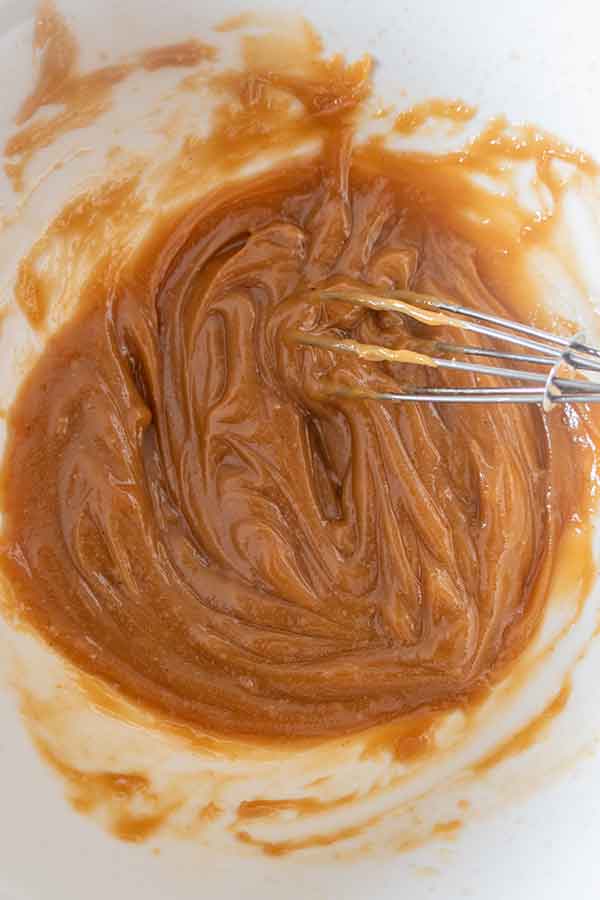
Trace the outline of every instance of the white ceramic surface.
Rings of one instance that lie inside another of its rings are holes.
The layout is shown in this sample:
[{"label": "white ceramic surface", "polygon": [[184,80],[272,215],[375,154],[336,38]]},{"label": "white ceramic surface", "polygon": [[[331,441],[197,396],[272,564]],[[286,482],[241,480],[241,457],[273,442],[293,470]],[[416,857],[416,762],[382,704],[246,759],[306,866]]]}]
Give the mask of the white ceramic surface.
[{"label": "white ceramic surface", "polygon": [[[600,732],[600,708],[596,690],[600,669],[600,649],[594,644],[576,671],[575,688],[565,717],[561,717],[532,761],[527,755],[515,761],[508,777],[480,785],[479,804],[486,814],[469,816],[452,842],[440,840],[395,857],[338,862],[221,855],[186,842],[171,844],[157,857],[144,845],[137,847],[115,841],[90,821],[75,814],[65,802],[62,783],[42,764],[21,723],[14,695],[7,686],[0,691],[0,900],[99,900],[108,896],[130,900],[191,900],[199,897],[325,900],[458,898],[473,897],[477,900],[600,899],[600,855],[597,846],[600,823],[600,752],[595,752]],[[406,90],[405,105],[431,96],[458,97],[479,105],[484,117],[504,112],[512,121],[533,120],[600,157],[600,119],[594,114],[600,102],[599,47],[600,8],[594,0],[505,0],[501,5],[484,0],[411,0],[403,4],[392,0],[306,0],[302,5],[274,0],[260,9],[300,11],[313,21],[332,47],[354,56],[367,50],[378,59],[377,88],[383,97],[398,100],[398,89]],[[59,6],[69,14],[91,62],[99,50],[108,47],[117,55],[145,46],[208,33],[211,26],[245,7],[239,0],[102,0],[67,0]],[[31,33],[33,4],[25,0],[0,0],[0,140],[9,132],[17,105],[31,85]],[[54,209],[55,199],[44,184],[24,212],[21,230],[7,247],[0,232],[0,299],[6,300],[19,247],[25,247]],[[10,361],[6,338],[0,346],[0,396],[8,387]],[[14,201],[7,180],[0,184],[0,212],[10,211]],[[93,168],[93,153],[72,163],[83,177]],[[589,290],[600,294],[590,246]],[[121,111],[137,102],[134,93],[123,92]],[[556,759],[543,779],[536,785],[544,759]],[[556,678],[566,661],[557,654]]]}]

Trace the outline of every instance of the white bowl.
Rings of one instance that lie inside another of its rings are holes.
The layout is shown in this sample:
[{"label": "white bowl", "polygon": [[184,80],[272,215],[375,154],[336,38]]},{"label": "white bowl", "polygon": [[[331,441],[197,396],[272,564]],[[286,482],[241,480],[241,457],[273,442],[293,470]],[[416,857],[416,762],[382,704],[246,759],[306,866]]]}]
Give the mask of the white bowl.
[{"label": "white bowl", "polygon": [[[2,804],[0,823],[0,899],[9,900],[105,900],[107,895],[134,900],[186,900],[202,896],[272,900],[302,898],[423,898],[440,895],[450,900],[472,895],[476,900],[598,898],[600,871],[597,837],[600,824],[600,709],[595,692],[600,672],[600,652],[593,642],[574,671],[574,685],[567,709],[550,727],[542,742],[467,788],[472,807],[452,839],[441,835],[409,851],[376,859],[364,854],[336,861],[313,856],[281,859],[217,852],[190,841],[170,842],[157,857],[149,847],[120,843],[67,805],[62,782],[42,762],[24,728],[18,707],[18,694],[8,686],[0,694],[0,781]],[[404,106],[434,96],[459,98],[479,106],[483,116],[506,114],[510,120],[535,122],[600,158],[600,91],[598,38],[600,9],[593,0],[507,0],[501,5],[472,0],[410,0],[402,5],[391,0],[369,4],[364,0],[306,0],[301,9],[285,0],[260,4],[262,10],[302,12],[323,33],[330,47],[355,57],[368,50],[378,60],[377,93]],[[106,47],[118,56],[143,47],[209,34],[212,26],[243,8],[239,0],[168,0],[66,0],[59,5],[71,18],[91,64]],[[0,142],[10,133],[15,112],[32,82],[31,39],[33,4],[19,0],[0,0],[1,85]],[[15,262],[74,185],[94,171],[94,153],[88,153],[36,190],[6,242],[0,229],[0,282],[8,297]],[[594,628],[599,591],[595,589],[582,616],[544,670],[535,690],[524,691],[501,726],[509,732],[540,706],[542,693],[553,693]],[[8,397],[17,365],[9,350],[18,337],[0,333],[0,398]],[[584,243],[588,292],[600,294],[600,276],[592,242]],[[135,92],[124,92],[115,116],[122,128],[141,101]],[[16,202],[7,179],[0,182],[0,212],[9,212]],[[144,139],[135,127],[126,139],[134,147]],[[7,682],[13,677],[6,650]],[[27,668],[36,668],[33,649]]]}]

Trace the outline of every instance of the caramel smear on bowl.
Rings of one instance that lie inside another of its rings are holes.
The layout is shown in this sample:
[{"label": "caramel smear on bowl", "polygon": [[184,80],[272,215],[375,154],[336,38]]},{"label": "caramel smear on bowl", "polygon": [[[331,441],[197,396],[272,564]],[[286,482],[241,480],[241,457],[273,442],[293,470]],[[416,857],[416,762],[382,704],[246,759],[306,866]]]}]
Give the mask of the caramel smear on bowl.
[{"label": "caramel smear on bowl", "polygon": [[[63,16],[57,11],[53,0],[42,0],[35,23],[33,46],[38,71],[36,84],[32,92],[23,102],[16,118],[19,128],[5,144],[5,170],[11,179],[15,190],[22,191],[24,187],[24,173],[28,163],[37,152],[55,142],[60,136],[93,123],[110,105],[114,88],[139,69],[151,72],[167,67],[194,67],[204,61],[213,61],[216,57],[216,49],[212,45],[193,39],[177,44],[147,48],[136,57],[84,73],[79,71],[79,49],[77,40]],[[57,106],[60,110],[41,116],[36,115],[45,108]]]}]

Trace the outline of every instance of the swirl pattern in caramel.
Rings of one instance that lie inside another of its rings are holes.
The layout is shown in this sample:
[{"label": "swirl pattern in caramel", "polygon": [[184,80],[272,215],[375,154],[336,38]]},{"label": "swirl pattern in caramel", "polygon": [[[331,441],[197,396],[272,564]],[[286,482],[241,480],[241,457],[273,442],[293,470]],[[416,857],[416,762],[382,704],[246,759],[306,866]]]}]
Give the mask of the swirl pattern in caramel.
[{"label": "swirl pattern in caramel", "polygon": [[398,347],[414,340],[424,326],[407,324],[394,315],[307,299],[306,289],[334,282],[397,286],[442,293],[487,310],[499,307],[477,270],[474,249],[416,208],[410,210],[395,178],[353,166],[343,192],[323,160],[314,159],[220,190],[150,241],[116,279],[112,268],[99,273],[82,310],[51,342],[20,395],[14,414],[6,484],[8,567],[22,603],[52,640],[81,664],[172,715],[218,731],[291,736],[321,735],[363,728],[426,704],[453,703],[481,685],[526,642],[539,620],[556,541],[577,496],[576,483],[565,490],[566,473],[576,473],[576,445],[561,418],[546,420],[538,409],[386,405],[329,395],[326,385],[392,387],[407,378],[445,384],[447,376],[436,371],[367,362],[289,343],[289,334],[299,329]]},{"label": "swirl pattern in caramel", "polygon": [[[408,163],[369,144],[352,152],[348,120],[334,117],[337,96],[361,100],[351,85],[336,94],[313,83],[298,94],[311,116],[327,115],[323,150],[218,189],[176,216],[155,225],[134,257],[105,261],[97,268],[75,315],[49,342],[11,411],[9,448],[4,473],[4,549],[2,565],[25,616],[72,661],[167,715],[214,731],[266,737],[319,737],[363,729],[419,708],[455,705],[490,683],[525,646],[541,620],[560,536],[573,515],[587,515],[587,461],[581,446],[593,446],[586,418],[571,410],[546,417],[537,408],[388,405],[337,395],[335,388],[392,388],[400,384],[476,384],[472,377],[401,364],[378,363],[292,342],[297,330],[417,351],[433,335],[429,327],[396,315],[311,297],[310,289],[333,285],[409,288],[447,296],[480,309],[521,314],[481,264],[490,247],[452,227],[453,172],[448,165]],[[278,90],[293,89],[280,78],[272,82]],[[441,326],[434,336],[457,338]]]}]

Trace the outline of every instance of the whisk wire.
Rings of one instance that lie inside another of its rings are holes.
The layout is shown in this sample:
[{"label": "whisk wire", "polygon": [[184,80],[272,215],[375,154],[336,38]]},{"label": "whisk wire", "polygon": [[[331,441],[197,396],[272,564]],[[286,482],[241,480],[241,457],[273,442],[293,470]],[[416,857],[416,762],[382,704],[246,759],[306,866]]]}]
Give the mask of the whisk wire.
[{"label": "whisk wire", "polygon": [[[295,343],[358,356],[370,361],[411,364],[524,382],[536,386],[476,387],[434,387],[404,388],[397,391],[372,391],[330,385],[328,390],[335,395],[392,402],[531,403],[542,404],[547,411],[554,404],[573,402],[600,403],[600,384],[587,379],[561,377],[565,368],[586,373],[600,372],[600,350],[585,343],[581,334],[570,337],[553,334],[533,326],[467,307],[430,295],[406,290],[379,292],[364,290],[330,288],[310,294],[314,301],[337,300],[414,319],[425,325],[453,327],[516,346],[522,352],[511,352],[495,347],[464,346],[443,341],[424,342],[425,352],[364,343],[348,338],[299,331],[290,336]],[[496,359],[508,365],[492,365],[459,360],[463,357]],[[543,371],[518,368],[511,364],[524,364],[543,367]]]}]

